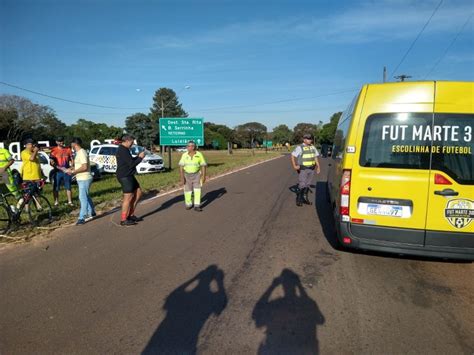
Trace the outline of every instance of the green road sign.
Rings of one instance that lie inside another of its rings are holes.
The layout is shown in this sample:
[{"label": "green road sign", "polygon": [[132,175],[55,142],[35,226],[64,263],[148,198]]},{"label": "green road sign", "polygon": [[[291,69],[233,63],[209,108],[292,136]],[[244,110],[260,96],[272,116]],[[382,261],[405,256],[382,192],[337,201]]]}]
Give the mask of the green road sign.
[{"label": "green road sign", "polygon": [[199,146],[204,145],[204,137],[203,118],[159,118],[160,145],[167,146],[185,146],[191,139]]},{"label": "green road sign", "polygon": [[272,141],[268,141],[264,140],[262,145],[265,147],[265,146],[267,147],[271,147],[273,146],[273,142]]}]

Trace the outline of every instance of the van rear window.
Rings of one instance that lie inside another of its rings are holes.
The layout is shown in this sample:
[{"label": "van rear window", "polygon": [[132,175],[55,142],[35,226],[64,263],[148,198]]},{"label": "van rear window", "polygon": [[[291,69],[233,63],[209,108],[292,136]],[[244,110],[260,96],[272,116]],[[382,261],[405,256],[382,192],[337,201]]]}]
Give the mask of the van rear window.
[{"label": "van rear window", "polygon": [[439,170],[444,172],[460,184],[474,184],[474,147],[473,132],[474,114],[437,114],[421,113],[391,113],[389,114],[376,114],[369,116],[366,123],[361,150],[360,165],[366,167],[405,168],[403,169],[431,169]]},{"label": "van rear window", "polygon": [[[430,161],[430,151],[431,140],[425,141],[417,139],[420,138],[419,127],[431,127],[433,118],[433,114],[427,113],[391,113],[387,114],[376,114],[369,116],[366,122],[361,150],[360,161],[360,165],[366,167],[393,168],[416,169],[429,169]],[[423,134],[420,135],[424,138]]]},{"label": "van rear window", "polygon": [[435,126],[450,127],[454,131],[453,135],[448,135],[446,140],[434,141],[433,145],[435,148],[432,159],[432,169],[442,171],[452,178],[452,179],[461,184],[474,185],[474,114],[435,114]]}]

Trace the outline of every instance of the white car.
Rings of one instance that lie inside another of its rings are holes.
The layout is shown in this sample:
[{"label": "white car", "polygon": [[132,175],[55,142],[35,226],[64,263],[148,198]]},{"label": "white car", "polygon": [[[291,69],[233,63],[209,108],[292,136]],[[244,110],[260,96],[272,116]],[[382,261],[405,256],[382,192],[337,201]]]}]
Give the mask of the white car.
[{"label": "white car", "polygon": [[[105,144],[101,145],[97,145],[92,147],[89,154],[90,161],[96,163],[100,170],[109,173],[115,173],[117,168],[116,154],[118,149],[118,145],[112,144]],[[140,164],[136,167],[137,173],[141,174],[164,171],[165,169],[162,157],[156,154],[154,154],[140,146],[133,146],[131,150],[132,156],[137,156],[141,151],[145,151],[145,157]]]}]

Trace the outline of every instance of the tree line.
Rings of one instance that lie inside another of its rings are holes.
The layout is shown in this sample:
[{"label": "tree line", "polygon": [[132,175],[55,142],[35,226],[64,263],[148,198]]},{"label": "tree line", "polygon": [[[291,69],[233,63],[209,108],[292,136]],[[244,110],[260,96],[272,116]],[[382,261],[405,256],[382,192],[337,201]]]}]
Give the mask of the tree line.
[{"label": "tree line", "polygon": [[[152,106],[149,113],[138,112],[125,118],[125,127],[114,126],[103,123],[98,123],[82,118],[78,119],[76,123],[68,125],[59,119],[53,109],[45,105],[37,104],[26,98],[14,95],[0,95],[0,142],[7,142],[22,141],[27,138],[54,141],[55,136],[62,135],[68,140],[75,136],[80,136],[87,147],[94,138],[102,141],[119,137],[125,132],[133,134],[141,145],[148,147],[158,146],[159,142],[159,129],[158,122],[160,117],[188,117],[188,113],[183,108],[175,92],[168,88],[161,88],[154,93]],[[274,145],[279,144],[283,145],[287,143],[296,144],[301,142],[303,134],[310,133],[314,136],[316,144],[332,144],[341,111],[332,115],[328,123],[299,123],[291,129],[288,125],[282,123],[269,132],[266,126],[258,122],[248,122],[232,128],[225,125],[208,122],[204,123],[205,147],[219,149],[226,149],[229,142],[240,147],[247,148],[260,146],[266,141],[272,141]]]}]

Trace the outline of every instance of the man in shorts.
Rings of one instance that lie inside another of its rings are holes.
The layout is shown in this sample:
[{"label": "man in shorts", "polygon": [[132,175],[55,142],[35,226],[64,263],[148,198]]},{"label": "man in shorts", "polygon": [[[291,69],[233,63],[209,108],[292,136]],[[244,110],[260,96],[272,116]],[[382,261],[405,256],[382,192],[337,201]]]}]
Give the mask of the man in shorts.
[{"label": "man in shorts", "polygon": [[132,157],[130,149],[134,143],[135,138],[132,136],[127,134],[122,137],[122,141],[119,145],[116,155],[117,165],[116,175],[118,180],[121,185],[123,193],[123,198],[121,214],[121,220],[120,224],[123,226],[129,226],[137,224],[137,222],[144,220],[136,216],[135,215],[135,209],[142,195],[142,192],[138,182],[135,177],[136,167],[141,162],[145,155],[145,152],[140,152],[137,157]]},{"label": "man in shorts", "polygon": [[71,206],[73,205],[72,201],[71,182],[71,175],[67,174],[66,170],[70,168],[73,160],[72,152],[71,148],[65,146],[63,137],[57,137],[56,142],[56,146],[51,149],[50,158],[50,165],[54,167],[53,187],[54,205],[57,206],[59,205],[59,192],[61,188],[61,185],[64,185],[68,201],[67,205]]}]

